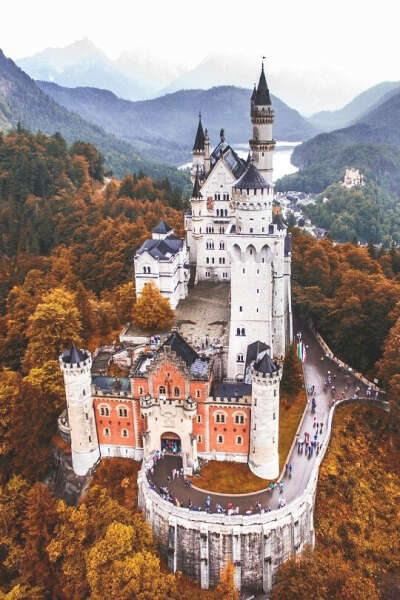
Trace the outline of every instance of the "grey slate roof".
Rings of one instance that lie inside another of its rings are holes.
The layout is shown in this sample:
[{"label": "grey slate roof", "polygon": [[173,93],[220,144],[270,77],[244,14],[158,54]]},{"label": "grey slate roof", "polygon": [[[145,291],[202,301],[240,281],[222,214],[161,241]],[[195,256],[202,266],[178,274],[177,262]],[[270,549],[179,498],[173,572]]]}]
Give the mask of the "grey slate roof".
[{"label": "grey slate roof", "polygon": [[242,382],[227,382],[223,381],[221,382],[214,382],[212,393],[212,397],[233,398],[240,398],[244,396],[250,396],[252,387],[251,384],[246,383]]},{"label": "grey slate roof", "polygon": [[104,392],[120,392],[118,391],[126,392],[130,392],[130,379],[121,377],[120,378],[104,376],[92,376],[92,384]]},{"label": "grey slate roof", "polygon": [[153,233],[158,233],[163,234],[167,233],[173,230],[164,222],[166,221],[161,220],[157,226],[153,231]]},{"label": "grey slate roof", "polygon": [[280,365],[269,356],[270,347],[261,341],[256,341],[248,346],[247,351],[245,372],[249,373],[249,370],[252,364],[255,370],[265,374],[271,374],[279,371]]},{"label": "grey slate roof", "polygon": [[254,100],[255,105],[271,105],[270,95],[267,84],[264,71],[264,66],[262,63],[262,69],[257,89]]},{"label": "grey slate roof", "polygon": [[233,187],[237,189],[265,189],[270,188],[270,185],[267,183],[253,163],[251,163],[248,165],[246,170]]},{"label": "grey slate roof", "polygon": [[282,230],[285,229],[285,225],[281,214],[274,214],[273,217],[273,223],[277,225],[278,226],[278,230]]},{"label": "grey slate roof", "polygon": [[197,167],[195,178],[192,194],[192,198],[200,198],[202,195],[200,191],[200,186],[198,169]]},{"label": "grey slate roof", "polygon": [[183,246],[183,240],[176,238],[173,236],[169,236],[162,240],[149,239],[144,242],[137,252],[140,255],[147,251],[153,258],[161,260],[169,260],[171,255],[176,255],[180,250]]},{"label": "grey slate roof", "polygon": [[73,342],[71,349],[67,351],[63,352],[62,357],[63,361],[68,364],[78,364],[84,361],[88,358],[88,353],[84,350],[79,350]]},{"label": "grey slate roof", "polygon": [[199,122],[195,140],[193,148],[193,150],[204,150],[205,146],[205,137],[201,120],[201,116],[199,114]]},{"label": "grey slate roof", "polygon": [[221,156],[222,156],[236,178],[239,178],[243,173],[246,167],[246,161],[239,157],[235,151],[231,147],[231,146],[224,141],[220,141],[211,154],[210,157],[211,171]]},{"label": "grey slate roof", "polygon": [[170,347],[172,351],[176,353],[179,357],[183,359],[186,364],[190,367],[199,357],[197,353],[186,341],[179,333],[174,332],[169,335],[167,339],[162,345],[160,349],[164,347]]}]

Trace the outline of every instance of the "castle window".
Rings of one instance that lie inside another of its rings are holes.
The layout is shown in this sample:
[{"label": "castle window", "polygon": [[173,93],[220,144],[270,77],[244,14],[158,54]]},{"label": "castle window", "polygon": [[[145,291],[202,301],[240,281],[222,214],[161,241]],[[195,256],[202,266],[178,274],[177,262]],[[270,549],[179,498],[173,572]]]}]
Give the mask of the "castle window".
[{"label": "castle window", "polygon": [[218,423],[226,423],[226,421],[225,414],[220,413],[216,413],[215,417],[215,421]]},{"label": "castle window", "polygon": [[257,288],[256,293],[259,294],[259,289],[258,290]]},{"label": "castle window", "polygon": [[179,387],[175,387],[174,390],[174,395],[175,397],[179,397],[180,395],[180,391]]},{"label": "castle window", "polygon": [[86,392],[84,389],[82,392],[83,396],[87,395],[86,394]]},{"label": "castle window", "polygon": [[224,250],[225,249],[225,245],[224,242],[220,242],[220,250]]},{"label": "castle window", "polygon": [[227,273],[223,273],[223,278],[227,278],[228,276],[228,274]]},{"label": "castle window", "polygon": [[235,417],[235,424],[244,424],[245,420],[245,418],[243,414],[236,414]]},{"label": "castle window", "polygon": [[277,390],[275,388],[274,393],[275,398],[277,394]]},{"label": "castle window", "polygon": [[217,438],[217,442],[218,444],[222,444],[224,440],[223,435],[218,435]]},{"label": "castle window", "polygon": [[236,436],[236,444],[241,445],[242,445],[242,437],[240,436]]},{"label": "castle window", "polygon": [[103,434],[105,437],[109,437],[111,436],[111,432],[109,428],[107,427],[106,426],[103,430]]},{"label": "castle window", "polygon": [[[253,233],[253,228],[250,228],[250,233]],[[251,249],[250,254],[252,254],[252,250]]]},{"label": "castle window", "polygon": [[212,264],[214,264],[215,260],[213,256],[212,259]]},{"label": "castle window", "polygon": [[121,417],[128,417],[128,412],[127,408],[123,407],[119,407],[118,410],[118,416]]},{"label": "castle window", "polygon": [[245,268],[242,269],[243,274],[245,274]]},{"label": "castle window", "polygon": [[208,271],[207,270],[205,274],[206,278],[209,278],[210,276],[210,272]]},{"label": "castle window", "polygon": [[240,336],[240,328],[237,328],[237,332],[236,335],[239,336]]},{"label": "castle window", "polygon": [[140,386],[138,389],[138,391],[139,395],[143,395],[143,387]]},{"label": "castle window", "polygon": [[89,435],[88,438],[89,443],[93,442],[92,441],[91,435]]},{"label": "castle window", "polygon": [[198,435],[197,438],[197,442],[200,443],[202,442],[202,435]]},{"label": "castle window", "polygon": [[273,412],[273,420],[277,419],[276,418],[276,414],[277,413]]},{"label": "castle window", "polygon": [[110,416],[110,410],[109,406],[105,405],[101,405],[99,408],[100,414],[102,416]]},{"label": "castle window", "polygon": [[196,390],[196,397],[199,398],[200,398],[201,394],[200,390]]},{"label": "castle window", "polygon": [[238,354],[237,357],[237,361],[238,363],[242,363],[244,362],[244,358],[243,354]]},{"label": "castle window", "polygon": [[201,415],[197,415],[197,423],[201,423]]},{"label": "castle window", "polygon": [[121,432],[121,436],[125,438],[127,438],[129,435],[129,433],[127,429],[122,429]]},{"label": "castle window", "polygon": [[245,334],[245,330],[243,327],[241,330],[241,335],[243,336],[247,335]]},{"label": "castle window", "polygon": [[159,386],[159,393],[160,395],[164,395],[166,394],[166,390],[164,386]]},{"label": "castle window", "polygon": [[209,264],[209,257],[206,257],[206,264]]},{"label": "castle window", "polygon": [[243,308],[242,306],[239,306],[239,311],[242,312]]}]

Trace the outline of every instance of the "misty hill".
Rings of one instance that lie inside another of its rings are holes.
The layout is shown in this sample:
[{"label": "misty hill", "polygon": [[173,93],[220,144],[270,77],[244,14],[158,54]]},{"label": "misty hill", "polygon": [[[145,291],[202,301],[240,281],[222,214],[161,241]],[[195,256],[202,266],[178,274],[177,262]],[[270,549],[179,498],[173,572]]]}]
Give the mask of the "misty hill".
[{"label": "misty hill", "polygon": [[[198,111],[201,110],[203,123],[208,129],[212,145],[219,141],[219,131],[223,126],[229,143],[245,143],[251,136],[251,127],[249,118],[250,90],[228,86],[222,86],[206,90],[183,90],[150,100],[133,102],[118,98],[112,92],[91,88],[64,88],[52,83],[40,81],[38,85],[57,102],[81,115],[85,119],[100,125],[113,134],[126,140],[151,157],[177,164],[188,162],[197,127]],[[307,139],[315,133],[314,128],[296,111],[290,108],[276,97],[272,96],[272,101],[276,116],[274,127],[274,135],[277,139],[295,141]]]},{"label": "misty hill", "polygon": [[400,82],[383,82],[370,88],[359,94],[349,103],[339,110],[331,111],[321,111],[309,117],[309,121],[314,125],[316,129],[328,132],[337,129],[345,127],[360,119],[370,110],[391,97],[400,87]]},{"label": "misty hill", "polygon": [[373,181],[394,192],[400,193],[400,92],[397,92],[366,114],[352,126],[327,133],[321,134],[296,147],[292,156],[292,162],[301,169],[298,173],[284,177],[277,184],[278,189],[297,189],[303,191],[320,192],[328,185],[342,178],[346,167],[355,167],[360,169],[369,181]]},{"label": "misty hill", "polygon": [[86,121],[79,115],[58,104],[40,89],[38,85],[22,70],[0,50],[0,128],[6,131],[16,126],[19,121],[25,127],[35,132],[39,130],[50,135],[59,131],[68,142],[72,142],[78,139],[91,142],[101,151],[105,158],[107,167],[112,169],[117,176],[121,176],[128,172],[138,172],[142,170],[156,179],[168,176],[173,183],[185,183],[185,176],[175,169],[144,158],[129,144],[104,131],[101,127]]},{"label": "misty hill", "polygon": [[153,97],[159,94],[162,88],[181,73],[179,66],[171,66],[161,57],[153,58],[142,54],[138,51],[132,52],[123,52],[117,59],[111,59],[100,49],[86,38],[72,43],[64,47],[47,48],[31,56],[16,60],[17,64],[34,79],[51,81],[60,85],[69,87],[88,86],[111,90],[120,97],[133,100]]}]

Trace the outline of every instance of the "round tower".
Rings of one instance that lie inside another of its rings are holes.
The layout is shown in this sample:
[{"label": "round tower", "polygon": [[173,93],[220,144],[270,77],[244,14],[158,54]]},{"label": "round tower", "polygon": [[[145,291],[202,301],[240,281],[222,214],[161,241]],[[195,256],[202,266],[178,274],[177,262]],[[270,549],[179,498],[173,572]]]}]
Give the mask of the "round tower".
[{"label": "round tower", "polygon": [[86,475],[92,467],[96,464],[100,457],[91,390],[91,368],[92,364],[91,355],[88,350],[79,350],[74,344],[71,349],[62,353],[59,358],[60,365],[64,378],[68,416],[71,439],[72,463],[75,474],[81,476]]},{"label": "round tower", "polygon": [[251,366],[252,396],[251,424],[249,458],[249,466],[252,472],[259,477],[266,479],[275,479],[279,474],[279,452],[278,448],[279,436],[279,388],[282,375],[282,367],[279,363],[271,359],[267,348],[258,353],[257,357]]},{"label": "round tower", "polygon": [[274,112],[271,106],[270,96],[264,72],[264,66],[262,63],[262,69],[257,89],[255,88],[251,97],[251,122],[253,126],[253,135],[249,142],[255,164],[258,169],[268,183],[272,186],[273,180],[273,153],[275,146],[275,141],[272,136],[272,127],[274,119]]}]

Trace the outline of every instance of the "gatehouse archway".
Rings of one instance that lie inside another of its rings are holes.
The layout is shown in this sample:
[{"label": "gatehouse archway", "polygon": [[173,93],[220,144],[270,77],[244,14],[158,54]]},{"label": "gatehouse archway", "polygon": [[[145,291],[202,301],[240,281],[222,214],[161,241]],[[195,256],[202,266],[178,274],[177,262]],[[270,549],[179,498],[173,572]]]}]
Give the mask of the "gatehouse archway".
[{"label": "gatehouse archway", "polygon": [[164,432],[161,436],[161,450],[176,455],[181,453],[182,447],[180,436],[174,432]]}]

